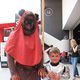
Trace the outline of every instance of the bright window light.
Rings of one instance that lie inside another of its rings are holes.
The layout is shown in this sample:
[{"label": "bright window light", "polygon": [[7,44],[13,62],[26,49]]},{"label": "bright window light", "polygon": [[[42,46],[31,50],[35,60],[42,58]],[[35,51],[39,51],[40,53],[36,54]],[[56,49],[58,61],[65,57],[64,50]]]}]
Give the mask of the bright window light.
[{"label": "bright window light", "polygon": [[28,10],[34,12],[34,13],[38,13],[40,16],[41,10],[41,0],[1,0],[0,3],[0,24],[5,23],[15,22],[15,14],[18,13],[19,10],[22,9]]}]

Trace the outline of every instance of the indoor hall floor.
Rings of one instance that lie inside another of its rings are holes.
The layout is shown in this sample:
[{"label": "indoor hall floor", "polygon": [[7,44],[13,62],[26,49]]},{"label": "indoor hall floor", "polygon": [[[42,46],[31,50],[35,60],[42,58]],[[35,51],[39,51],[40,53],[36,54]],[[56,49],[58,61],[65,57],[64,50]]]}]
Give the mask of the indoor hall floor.
[{"label": "indoor hall floor", "polygon": [[0,66],[0,80],[10,80],[10,73],[8,68],[1,68],[1,63]]},{"label": "indoor hall floor", "polygon": [[[0,80],[10,80],[10,73],[8,68],[1,68],[0,66]],[[70,72],[71,78],[68,80],[72,80],[72,71],[71,64],[64,64],[70,67]],[[80,62],[78,65],[79,75],[80,73]],[[80,79],[76,79],[79,80],[80,80]],[[1,63],[0,65],[1,67]]]}]

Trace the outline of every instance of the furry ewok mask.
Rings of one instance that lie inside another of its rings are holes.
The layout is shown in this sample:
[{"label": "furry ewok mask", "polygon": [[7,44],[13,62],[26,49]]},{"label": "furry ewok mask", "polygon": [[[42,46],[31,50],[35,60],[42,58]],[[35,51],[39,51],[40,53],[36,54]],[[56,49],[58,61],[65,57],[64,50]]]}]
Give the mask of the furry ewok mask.
[{"label": "furry ewok mask", "polygon": [[35,32],[36,26],[36,19],[35,15],[31,12],[29,13],[24,15],[22,23],[22,27],[23,29],[24,35],[29,36]]}]

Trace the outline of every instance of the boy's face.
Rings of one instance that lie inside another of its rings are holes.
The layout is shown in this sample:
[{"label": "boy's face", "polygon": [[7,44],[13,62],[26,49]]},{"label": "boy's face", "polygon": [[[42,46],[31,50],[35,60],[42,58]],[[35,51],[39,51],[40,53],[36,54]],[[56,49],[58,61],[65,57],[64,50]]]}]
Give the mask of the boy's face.
[{"label": "boy's face", "polygon": [[55,53],[54,54],[53,52],[49,54],[49,57],[52,63],[58,63],[60,60],[60,56],[57,52]]}]

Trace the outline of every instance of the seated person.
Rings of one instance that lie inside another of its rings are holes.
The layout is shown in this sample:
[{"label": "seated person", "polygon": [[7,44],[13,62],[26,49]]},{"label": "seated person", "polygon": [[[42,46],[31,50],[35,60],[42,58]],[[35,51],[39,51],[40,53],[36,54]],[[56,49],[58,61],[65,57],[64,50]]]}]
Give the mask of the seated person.
[{"label": "seated person", "polygon": [[68,80],[70,78],[70,74],[69,69],[68,67],[61,63],[60,62],[60,56],[61,58],[60,54],[60,50],[56,47],[53,48],[53,46],[48,52],[48,53],[50,60],[50,61],[44,64],[46,71],[46,78],[42,79],[45,80]]}]

